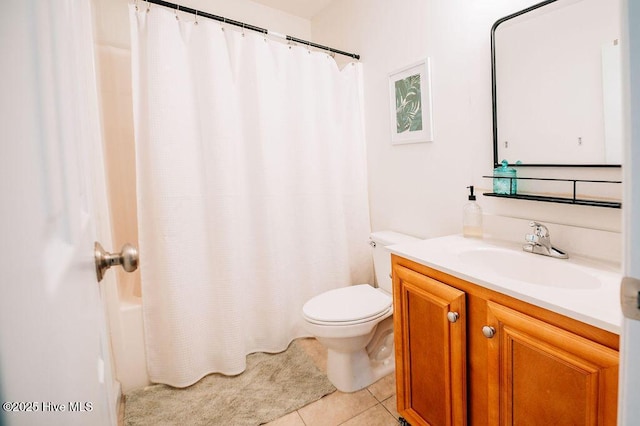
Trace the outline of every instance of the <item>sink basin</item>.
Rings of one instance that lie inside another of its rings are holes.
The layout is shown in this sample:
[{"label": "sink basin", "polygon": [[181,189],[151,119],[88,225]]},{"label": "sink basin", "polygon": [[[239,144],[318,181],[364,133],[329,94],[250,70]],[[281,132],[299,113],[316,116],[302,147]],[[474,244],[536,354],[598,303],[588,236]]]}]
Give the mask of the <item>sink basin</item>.
[{"label": "sink basin", "polygon": [[472,268],[483,272],[526,283],[541,286],[572,289],[595,289],[601,287],[601,282],[597,277],[565,260],[558,259],[507,249],[488,247],[479,247],[463,251],[458,254],[460,261]]}]

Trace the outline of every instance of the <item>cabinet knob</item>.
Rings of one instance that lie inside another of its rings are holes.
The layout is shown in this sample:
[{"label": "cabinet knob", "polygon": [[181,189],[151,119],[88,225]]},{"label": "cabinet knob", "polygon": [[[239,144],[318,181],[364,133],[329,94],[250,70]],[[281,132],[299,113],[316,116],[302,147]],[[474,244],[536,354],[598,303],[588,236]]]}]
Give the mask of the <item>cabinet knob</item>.
[{"label": "cabinet knob", "polygon": [[482,329],[483,334],[486,338],[490,338],[494,337],[495,333],[495,328],[490,326],[484,326]]},{"label": "cabinet knob", "polygon": [[454,323],[459,319],[459,313],[457,312],[448,312],[447,314],[447,318],[449,322]]}]

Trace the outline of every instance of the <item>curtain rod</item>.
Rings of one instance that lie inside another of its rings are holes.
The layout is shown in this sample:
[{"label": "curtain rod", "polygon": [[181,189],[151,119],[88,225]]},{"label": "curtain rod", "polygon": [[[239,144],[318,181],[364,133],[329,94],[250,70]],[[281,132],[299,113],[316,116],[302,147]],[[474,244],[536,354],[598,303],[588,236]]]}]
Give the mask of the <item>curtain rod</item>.
[{"label": "curtain rod", "polygon": [[240,27],[267,35],[271,35],[308,46],[333,53],[350,57],[357,60],[360,60],[360,55],[343,51],[326,46],[318,44],[305,40],[282,34],[249,24],[212,14],[173,3],[161,0],[145,0],[145,2],[155,4],[187,13],[195,15],[198,17],[204,17],[228,24]]}]

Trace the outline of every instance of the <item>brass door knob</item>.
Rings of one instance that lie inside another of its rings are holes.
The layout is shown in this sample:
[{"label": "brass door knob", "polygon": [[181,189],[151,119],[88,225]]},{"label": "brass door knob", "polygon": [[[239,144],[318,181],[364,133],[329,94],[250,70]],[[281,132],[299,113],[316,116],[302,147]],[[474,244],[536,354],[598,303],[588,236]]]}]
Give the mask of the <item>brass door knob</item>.
[{"label": "brass door knob", "polygon": [[138,250],[132,245],[128,243],[123,246],[120,253],[107,253],[103,248],[100,243],[95,242],[94,249],[96,272],[98,282],[100,282],[104,276],[104,272],[112,266],[121,265],[126,272],[132,272],[136,270],[138,266]]}]

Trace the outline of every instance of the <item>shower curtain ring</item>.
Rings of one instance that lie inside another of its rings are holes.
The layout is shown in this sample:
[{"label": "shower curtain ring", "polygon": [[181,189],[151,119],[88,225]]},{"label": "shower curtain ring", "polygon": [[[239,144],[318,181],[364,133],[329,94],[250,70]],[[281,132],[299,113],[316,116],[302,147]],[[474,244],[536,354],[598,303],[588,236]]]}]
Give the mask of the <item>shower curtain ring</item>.
[{"label": "shower curtain ring", "polygon": [[138,5],[138,0],[135,0],[134,4],[136,12],[139,10]]},{"label": "shower curtain ring", "polygon": [[245,23],[242,23],[242,37],[245,37]]},{"label": "shower curtain ring", "polygon": [[181,6],[177,5],[176,4],[175,16],[176,20],[180,21],[179,20],[179,15],[178,17],[179,7]]},{"label": "shower curtain ring", "polygon": [[198,25],[198,10],[195,10],[195,18],[194,25]]}]

